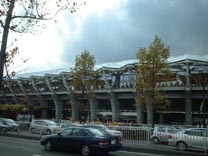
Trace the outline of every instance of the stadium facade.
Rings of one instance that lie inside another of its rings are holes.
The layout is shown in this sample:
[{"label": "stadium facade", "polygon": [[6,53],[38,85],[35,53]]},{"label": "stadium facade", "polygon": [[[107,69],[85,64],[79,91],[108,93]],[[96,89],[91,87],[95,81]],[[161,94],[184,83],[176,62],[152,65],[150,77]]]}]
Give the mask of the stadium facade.
[{"label": "stadium facade", "polygon": [[[126,61],[106,63],[98,65],[96,65],[95,70],[99,70],[102,74],[99,83],[91,88],[96,94],[96,98],[90,99],[85,98],[85,104],[81,106],[79,97],[72,96],[72,86],[70,86],[71,77],[70,79],[69,67],[61,69],[25,74],[19,75],[10,79],[5,79],[2,93],[0,96],[0,104],[23,104],[33,106],[38,106],[43,109],[33,111],[35,118],[69,118],[73,120],[78,120],[80,114],[84,114],[87,119],[94,120],[99,119],[103,120],[122,121],[136,121],[140,123],[146,123],[147,118],[146,109],[142,107],[140,108],[136,107],[135,97],[136,95],[135,83],[136,73],[136,67],[138,64],[138,60],[126,60]],[[199,56],[186,54],[178,57],[170,57],[168,60],[168,64],[175,77],[170,81],[158,83],[157,88],[166,92],[168,98],[171,102],[170,108],[165,111],[155,111],[155,123],[164,123],[168,124],[173,123],[178,123],[193,124],[205,121],[208,119],[208,108],[207,104],[208,92],[208,55],[204,56]]]}]

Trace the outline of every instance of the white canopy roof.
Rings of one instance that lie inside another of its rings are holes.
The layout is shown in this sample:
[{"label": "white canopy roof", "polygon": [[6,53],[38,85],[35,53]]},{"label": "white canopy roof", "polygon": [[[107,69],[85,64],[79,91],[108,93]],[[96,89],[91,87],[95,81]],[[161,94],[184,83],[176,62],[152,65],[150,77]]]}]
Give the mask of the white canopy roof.
[{"label": "white canopy roof", "polygon": [[[168,60],[169,63],[175,63],[185,61],[191,60],[189,61],[195,61],[204,62],[208,64],[208,55],[204,55],[204,56],[199,55],[185,54],[186,55],[176,56],[178,57],[171,56]],[[133,59],[131,60],[127,60],[116,62],[111,62],[95,65],[95,70],[104,69],[119,69],[127,65],[136,64],[138,63],[138,61],[137,59]],[[68,67],[64,67],[66,68],[62,68],[51,70],[36,72],[27,73],[23,74],[20,74],[13,78],[23,77],[27,78],[31,76],[44,76],[46,74],[59,74],[63,72],[70,72],[70,68]]]}]

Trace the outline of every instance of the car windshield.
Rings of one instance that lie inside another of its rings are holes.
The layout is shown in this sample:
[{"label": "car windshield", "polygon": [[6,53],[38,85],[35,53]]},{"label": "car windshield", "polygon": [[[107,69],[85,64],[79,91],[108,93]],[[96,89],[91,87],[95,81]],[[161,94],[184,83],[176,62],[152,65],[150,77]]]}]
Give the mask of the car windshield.
[{"label": "car windshield", "polygon": [[105,131],[101,129],[93,129],[93,128],[89,130],[96,136],[102,137],[111,135]]},{"label": "car windshield", "polygon": [[109,128],[104,125],[100,125],[100,127],[104,130],[111,130]]},{"label": "car windshield", "polygon": [[57,126],[57,124],[55,122],[51,121],[47,121],[47,124],[50,126]]},{"label": "car windshield", "polygon": [[5,119],[6,122],[11,123],[15,123],[15,121],[11,119]]}]

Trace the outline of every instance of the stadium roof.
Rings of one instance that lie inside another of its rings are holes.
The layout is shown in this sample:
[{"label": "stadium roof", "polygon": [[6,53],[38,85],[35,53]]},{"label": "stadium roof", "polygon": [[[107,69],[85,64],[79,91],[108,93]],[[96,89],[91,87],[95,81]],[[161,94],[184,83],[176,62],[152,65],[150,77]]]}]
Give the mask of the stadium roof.
[{"label": "stadium roof", "polygon": [[[172,64],[173,63],[180,63],[190,61],[202,62],[208,64],[208,55],[202,55],[204,56],[198,55],[187,54],[179,56],[176,57],[172,56],[168,59],[168,63]],[[139,63],[137,59],[131,59],[133,60],[128,60],[116,62],[111,62],[95,65],[95,70],[110,69],[108,70],[115,69],[120,69],[128,65],[134,65]],[[66,68],[61,68],[52,70],[48,70],[44,71],[34,72],[22,74],[17,75],[14,77],[13,77],[14,79],[19,77],[23,77],[28,78],[32,76],[43,76],[47,74],[59,74],[65,72],[70,72],[70,67],[64,67]]]}]

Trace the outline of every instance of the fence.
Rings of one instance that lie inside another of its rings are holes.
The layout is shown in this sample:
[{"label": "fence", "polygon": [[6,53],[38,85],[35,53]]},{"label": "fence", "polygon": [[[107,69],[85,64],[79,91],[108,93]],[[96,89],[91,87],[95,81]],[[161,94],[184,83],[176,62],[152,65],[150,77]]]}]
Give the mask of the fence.
[{"label": "fence", "polygon": [[[111,126],[110,128],[112,129],[121,131],[123,134],[123,140],[126,141],[134,141],[134,143],[143,144],[150,146],[154,144],[166,144],[170,146],[175,147],[179,150],[181,151],[186,150],[191,150],[204,151],[206,155],[208,148],[208,129],[206,128],[185,128],[187,127],[180,128],[172,126],[156,126],[154,129],[150,127],[146,127],[118,126]],[[154,142],[154,138],[158,140]]]}]

